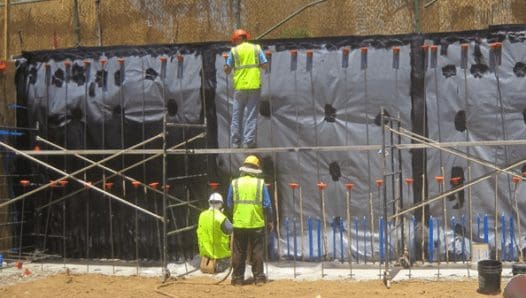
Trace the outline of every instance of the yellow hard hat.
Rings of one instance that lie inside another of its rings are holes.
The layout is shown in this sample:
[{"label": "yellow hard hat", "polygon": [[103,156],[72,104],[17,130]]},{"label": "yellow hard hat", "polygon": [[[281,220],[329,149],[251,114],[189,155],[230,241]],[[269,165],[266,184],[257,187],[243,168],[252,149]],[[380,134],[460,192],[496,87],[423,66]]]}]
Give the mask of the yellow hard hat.
[{"label": "yellow hard hat", "polygon": [[258,168],[260,167],[260,162],[258,158],[254,155],[248,155],[244,161],[244,164],[248,164],[254,166]]}]

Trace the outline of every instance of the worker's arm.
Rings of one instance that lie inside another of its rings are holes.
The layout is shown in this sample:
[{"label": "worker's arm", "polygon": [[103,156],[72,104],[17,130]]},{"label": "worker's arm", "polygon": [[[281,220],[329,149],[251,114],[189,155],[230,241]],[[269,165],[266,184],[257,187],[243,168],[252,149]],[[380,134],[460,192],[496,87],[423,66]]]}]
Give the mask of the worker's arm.
[{"label": "worker's arm", "polygon": [[269,64],[265,54],[264,54],[263,50],[260,49],[259,54],[260,67],[264,70],[267,70],[269,66]]},{"label": "worker's arm", "polygon": [[226,74],[230,74],[233,68],[233,61],[232,52],[230,51],[225,64],[223,69]]},{"label": "worker's arm", "polygon": [[270,197],[267,186],[263,184],[263,206],[267,220],[267,224],[272,231],[273,228],[273,211]]},{"label": "worker's arm", "polygon": [[233,231],[233,226],[229,219],[227,217],[223,222],[221,226],[222,232],[228,235],[230,235]]},{"label": "worker's arm", "polygon": [[225,215],[230,219],[232,219],[233,199],[233,192],[232,185],[230,185],[228,189],[226,202],[225,207]]}]

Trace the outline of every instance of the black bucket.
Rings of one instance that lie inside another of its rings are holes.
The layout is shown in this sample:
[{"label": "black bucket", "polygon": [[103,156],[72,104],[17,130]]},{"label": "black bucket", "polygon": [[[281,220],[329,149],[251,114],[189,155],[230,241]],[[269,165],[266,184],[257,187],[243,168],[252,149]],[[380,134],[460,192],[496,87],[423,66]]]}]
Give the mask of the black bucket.
[{"label": "black bucket", "polygon": [[512,271],[513,275],[522,274],[526,274],[526,263],[516,263],[512,265]]},{"label": "black bucket", "polygon": [[484,294],[489,294],[500,293],[502,267],[502,263],[500,261],[492,260],[482,260],[478,262],[478,273],[479,287],[478,292]]}]

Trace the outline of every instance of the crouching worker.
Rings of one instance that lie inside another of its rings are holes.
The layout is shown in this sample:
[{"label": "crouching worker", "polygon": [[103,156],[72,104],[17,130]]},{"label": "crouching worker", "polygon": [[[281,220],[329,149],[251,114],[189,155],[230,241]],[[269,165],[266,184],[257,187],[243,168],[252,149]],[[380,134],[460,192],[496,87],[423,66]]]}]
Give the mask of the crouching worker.
[{"label": "crouching worker", "polygon": [[199,251],[201,257],[200,270],[204,273],[216,273],[224,271],[230,266],[230,258],[231,254],[230,245],[230,235],[233,230],[232,224],[222,211],[223,199],[219,193],[212,193],[209,198],[209,208],[200,214],[198,222],[197,234]]}]

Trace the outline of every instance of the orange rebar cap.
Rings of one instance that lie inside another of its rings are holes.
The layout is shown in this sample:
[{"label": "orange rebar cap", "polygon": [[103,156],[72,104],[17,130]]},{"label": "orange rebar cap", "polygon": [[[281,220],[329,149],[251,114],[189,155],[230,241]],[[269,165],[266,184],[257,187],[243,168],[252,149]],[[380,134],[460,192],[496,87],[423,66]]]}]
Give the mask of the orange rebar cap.
[{"label": "orange rebar cap", "polygon": [[384,183],[383,179],[378,179],[375,181],[377,186],[382,186]]},{"label": "orange rebar cap", "polygon": [[149,184],[150,187],[156,189],[159,184],[159,182],[153,182]]},{"label": "orange rebar cap", "polygon": [[208,182],[208,184],[212,190],[216,190],[219,186],[220,184],[217,182]]},{"label": "orange rebar cap", "polygon": [[406,184],[411,185],[414,181],[414,179],[412,178],[406,178],[405,181]]},{"label": "orange rebar cap", "polygon": [[522,179],[520,177],[514,176],[513,175],[512,180],[515,184],[519,183]]},{"label": "orange rebar cap", "polygon": [[352,190],[353,186],[355,185],[351,183],[347,183],[346,185],[345,183],[345,186],[349,191]]},{"label": "orange rebar cap", "polygon": [[319,182],[317,185],[320,190],[324,190],[327,186],[328,185],[322,182]]},{"label": "orange rebar cap", "polygon": [[290,183],[288,184],[291,189],[293,189],[293,190],[298,188],[299,186],[299,184],[297,183]]},{"label": "orange rebar cap", "polygon": [[455,185],[460,183],[461,179],[461,177],[453,177],[450,179],[451,183]]},{"label": "orange rebar cap", "polygon": [[28,180],[20,180],[20,182],[21,186],[26,187],[30,185],[30,181]]},{"label": "orange rebar cap", "polygon": [[134,188],[138,188],[141,184],[141,182],[137,181],[133,181],[131,182]]},{"label": "orange rebar cap", "polygon": [[437,182],[438,183],[440,183],[444,181],[444,177],[442,176],[436,176],[435,179]]},{"label": "orange rebar cap", "polygon": [[107,182],[104,184],[104,188],[106,189],[110,189],[111,190],[113,186],[113,182]]}]

